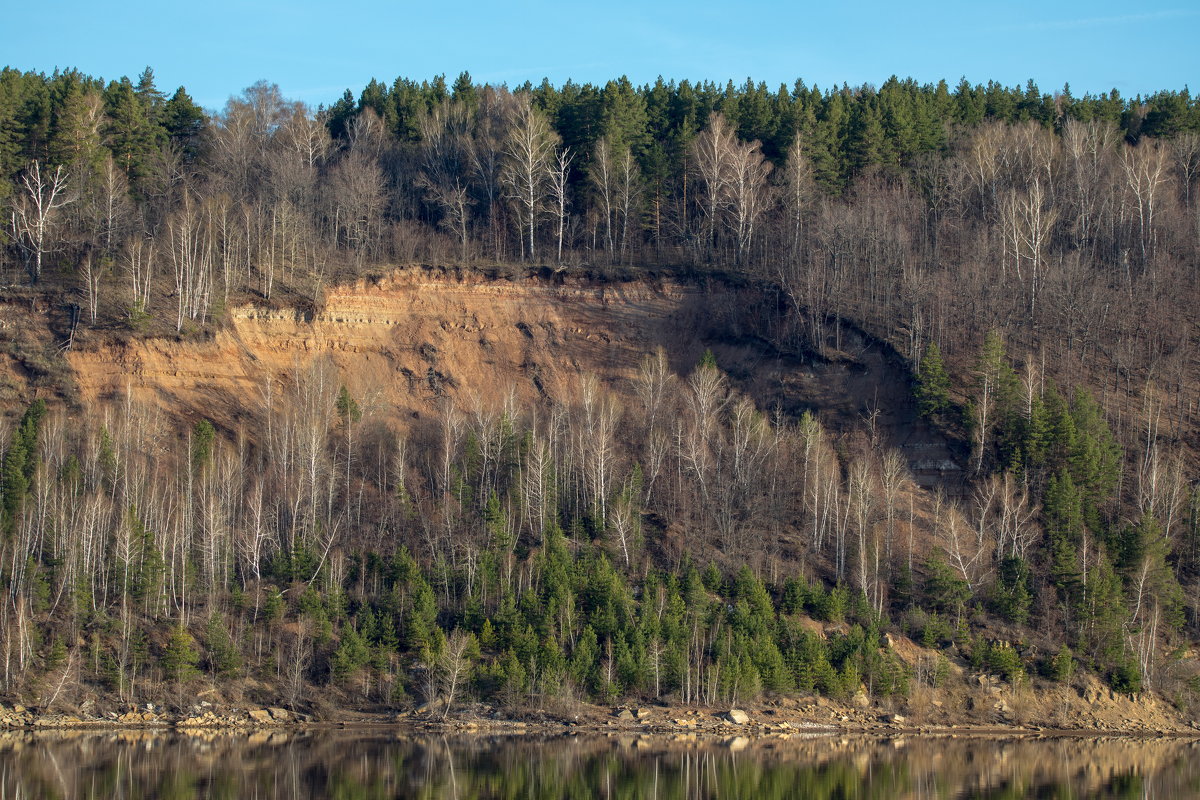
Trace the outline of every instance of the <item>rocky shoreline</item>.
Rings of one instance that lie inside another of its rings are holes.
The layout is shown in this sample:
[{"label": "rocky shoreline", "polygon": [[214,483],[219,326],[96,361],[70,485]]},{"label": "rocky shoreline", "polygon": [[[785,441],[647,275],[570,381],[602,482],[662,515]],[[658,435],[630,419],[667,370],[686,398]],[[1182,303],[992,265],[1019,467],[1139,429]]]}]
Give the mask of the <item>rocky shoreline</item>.
[{"label": "rocky shoreline", "polygon": [[26,729],[135,728],[155,727],[164,728],[252,728],[315,723],[313,716],[276,707],[241,709],[217,709],[210,704],[194,707],[187,713],[170,712],[151,703],[138,710],[110,711],[98,713],[81,712],[77,714],[47,713],[18,704],[11,706],[0,705],[0,730]]},{"label": "rocky shoreline", "polygon": [[[822,697],[780,698],[743,709],[654,704],[605,706],[580,704],[573,713],[555,713],[542,710],[508,711],[476,702],[448,713],[437,702],[398,712],[339,710],[321,717],[277,707],[228,707],[202,702],[180,711],[149,704],[117,710],[82,708],[71,714],[0,703],[0,731],[103,730],[142,729],[169,731],[252,731],[262,729],[316,729],[387,726],[413,732],[428,731],[495,735],[577,735],[582,734],[667,736],[678,740],[738,738],[746,743],[762,738],[783,739],[846,734],[901,735],[1091,735],[1200,737],[1200,724],[1174,715],[1107,717],[1076,713],[1070,726],[1035,718],[1015,720],[995,709],[988,719],[965,714],[961,720],[927,714],[916,717],[859,702],[842,703]],[[1008,706],[1002,698],[997,705]]]}]

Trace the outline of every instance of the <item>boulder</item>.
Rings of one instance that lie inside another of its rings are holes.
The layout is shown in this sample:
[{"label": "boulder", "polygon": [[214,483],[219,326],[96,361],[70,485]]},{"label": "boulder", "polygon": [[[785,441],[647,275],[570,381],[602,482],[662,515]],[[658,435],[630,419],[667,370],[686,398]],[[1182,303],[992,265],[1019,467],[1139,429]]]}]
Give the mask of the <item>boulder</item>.
[{"label": "boulder", "polygon": [[265,709],[253,709],[248,712],[248,716],[251,721],[261,724],[267,724],[271,722],[272,718],[270,712]]},{"label": "boulder", "polygon": [[440,696],[436,697],[417,706],[414,710],[415,713],[421,715],[433,713],[444,706],[445,700]]},{"label": "boulder", "polygon": [[279,722],[285,722],[289,720],[290,716],[288,711],[284,709],[276,707],[267,708],[267,710],[273,720]]},{"label": "boulder", "polygon": [[732,709],[724,714],[724,719],[729,722],[736,725],[743,725],[749,722],[749,716],[745,711],[738,709]]}]

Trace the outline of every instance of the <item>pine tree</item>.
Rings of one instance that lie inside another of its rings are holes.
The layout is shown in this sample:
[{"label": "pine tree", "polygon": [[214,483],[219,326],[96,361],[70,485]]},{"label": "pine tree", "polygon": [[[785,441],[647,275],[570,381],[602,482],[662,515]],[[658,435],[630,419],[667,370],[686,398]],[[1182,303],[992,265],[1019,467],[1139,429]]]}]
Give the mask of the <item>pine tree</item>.
[{"label": "pine tree", "polygon": [[163,106],[159,114],[160,123],[170,141],[179,146],[186,162],[193,162],[199,156],[201,139],[207,124],[207,119],[201,107],[196,104],[181,85]]},{"label": "pine tree", "polygon": [[370,656],[370,651],[364,638],[354,626],[348,625],[343,628],[339,645],[331,659],[331,669],[334,679],[339,682],[345,682],[359,669],[368,663]]},{"label": "pine tree", "polygon": [[1022,559],[1015,557],[1008,557],[1001,562],[997,580],[993,589],[992,602],[997,612],[1005,619],[1015,624],[1023,625],[1028,622],[1032,597],[1029,587],[1030,575],[1029,567]]},{"label": "pine tree", "polygon": [[52,85],[55,95],[53,121],[48,143],[49,163],[66,166],[76,176],[89,176],[98,169],[103,157],[101,142],[101,100],[98,91],[86,83],[81,75],[74,70],[58,75]]},{"label": "pine tree", "polygon": [[950,380],[941,357],[940,348],[932,340],[927,346],[920,366],[915,393],[920,413],[927,418],[936,419],[948,412],[952,408],[949,394]]},{"label": "pine tree", "polygon": [[11,533],[18,519],[26,497],[32,489],[39,464],[38,445],[42,420],[48,410],[44,400],[34,400],[26,410],[12,436],[7,450],[4,455],[3,468],[0,474],[0,527],[7,533]]},{"label": "pine tree", "polygon": [[200,657],[195,641],[189,632],[181,625],[177,625],[171,632],[165,647],[161,661],[163,670],[167,680],[177,682],[184,682],[200,674],[197,668]]},{"label": "pine tree", "polygon": [[1098,529],[1100,508],[1113,494],[1119,482],[1122,456],[1121,451],[1103,415],[1103,411],[1090,393],[1079,388],[1072,399],[1071,414],[1075,435],[1073,445],[1069,450],[1068,456],[1071,473],[1085,500],[1085,512],[1089,526]]},{"label": "pine tree", "polygon": [[230,678],[236,676],[241,667],[241,659],[226,622],[220,614],[215,614],[210,617],[204,631],[204,641],[208,656],[208,662],[213,675],[223,678]]},{"label": "pine tree", "polygon": [[138,96],[128,78],[110,83],[104,94],[106,116],[108,120],[106,134],[108,146],[114,158],[132,185],[136,187],[145,175],[150,154],[161,146],[166,137],[165,131],[151,120],[149,111],[143,99]]},{"label": "pine tree", "polygon": [[855,174],[861,173],[873,166],[884,163],[887,149],[881,118],[876,99],[873,95],[871,98],[860,97],[851,109],[847,144],[850,170]]},{"label": "pine tree", "polygon": [[1077,547],[1082,538],[1084,531],[1081,497],[1070,474],[1064,470],[1050,478],[1043,497],[1043,516],[1050,559],[1049,574],[1051,581],[1058,589],[1065,600],[1075,594],[1080,578],[1080,570],[1077,560]]}]

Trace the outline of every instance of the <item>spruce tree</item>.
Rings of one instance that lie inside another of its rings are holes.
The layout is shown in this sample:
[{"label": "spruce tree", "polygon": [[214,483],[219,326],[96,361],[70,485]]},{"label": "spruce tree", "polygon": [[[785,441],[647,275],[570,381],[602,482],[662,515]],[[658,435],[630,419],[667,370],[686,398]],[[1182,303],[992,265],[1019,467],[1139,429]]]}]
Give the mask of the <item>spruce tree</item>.
[{"label": "spruce tree", "polygon": [[951,408],[950,395],[950,380],[941,357],[940,348],[932,340],[927,346],[920,366],[915,393],[920,413],[927,418],[935,419],[946,413]]},{"label": "spruce tree", "polygon": [[195,641],[189,632],[181,625],[177,625],[172,629],[163,652],[161,662],[165,676],[169,681],[182,682],[191,679],[199,674],[197,667],[200,657]]}]

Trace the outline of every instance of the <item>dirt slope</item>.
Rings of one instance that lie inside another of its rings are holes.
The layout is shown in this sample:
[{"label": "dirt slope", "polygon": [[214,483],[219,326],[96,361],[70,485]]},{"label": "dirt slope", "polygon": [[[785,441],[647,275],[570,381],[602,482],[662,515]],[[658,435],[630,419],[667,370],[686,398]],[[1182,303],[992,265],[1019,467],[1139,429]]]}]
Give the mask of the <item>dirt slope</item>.
[{"label": "dirt slope", "polygon": [[191,416],[206,416],[225,424],[252,413],[268,379],[290,379],[317,357],[329,357],[353,393],[391,406],[402,416],[427,410],[445,396],[461,402],[499,402],[510,389],[526,404],[542,393],[560,394],[581,375],[594,374],[610,382],[633,376],[643,356],[660,344],[683,361],[699,357],[697,338],[707,335],[706,305],[717,297],[697,287],[674,284],[561,284],[533,279],[519,282],[493,281],[477,276],[439,278],[416,269],[329,290],[319,313],[246,306],[234,308],[211,339],[139,339],[74,350],[67,355],[85,405],[125,394]]},{"label": "dirt slope", "polygon": [[[961,458],[947,442],[919,422],[912,406],[907,371],[890,349],[849,328],[840,331],[840,350],[829,346],[821,357],[791,343],[789,314],[766,289],[716,282],[673,279],[604,280],[558,276],[505,279],[478,274],[406,267],[381,277],[327,290],[317,312],[249,305],[232,308],[211,333],[169,337],[128,337],[89,331],[63,353],[77,397],[86,410],[128,396],[189,422],[205,417],[228,430],[245,430],[250,436],[267,396],[306,371],[315,358],[328,358],[356,399],[400,423],[434,412],[448,399],[463,407],[500,404],[509,393],[521,408],[547,397],[569,399],[584,376],[594,376],[619,393],[630,394],[641,359],[662,346],[676,372],[687,375],[707,348],[713,350],[723,370],[764,409],[792,415],[812,409],[830,429],[874,436],[905,451],[913,468],[927,482],[955,478]],[[21,329],[26,335],[54,340],[50,311],[18,303],[0,304],[0,336]],[[16,390],[23,364],[11,357],[3,365],[11,395],[31,394]]]}]

